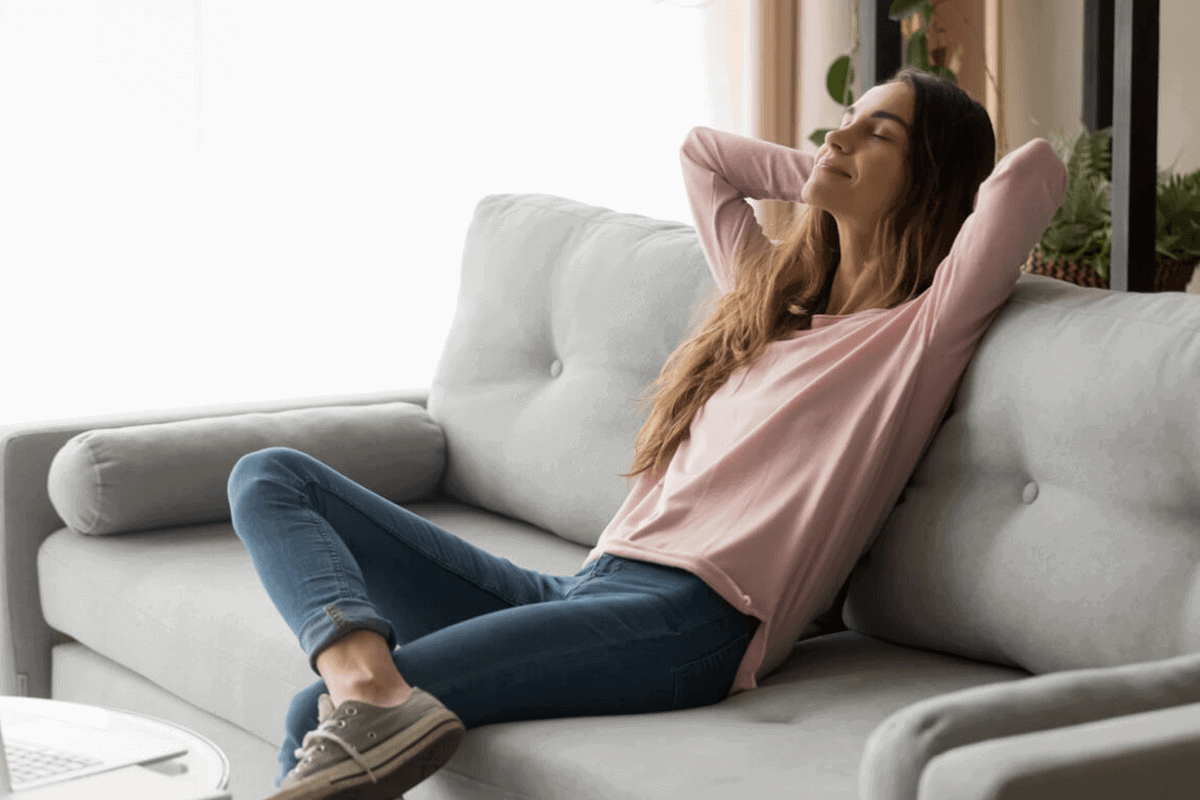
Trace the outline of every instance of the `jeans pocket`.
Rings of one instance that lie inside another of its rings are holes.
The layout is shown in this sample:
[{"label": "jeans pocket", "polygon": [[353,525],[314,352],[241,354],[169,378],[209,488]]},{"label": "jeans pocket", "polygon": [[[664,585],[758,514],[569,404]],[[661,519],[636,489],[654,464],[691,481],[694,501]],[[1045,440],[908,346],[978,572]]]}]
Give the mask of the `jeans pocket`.
[{"label": "jeans pocket", "polygon": [[677,667],[673,674],[673,690],[672,709],[681,709],[715,704],[724,697],[733,681],[750,639],[750,634],[743,634],[711,653]]}]

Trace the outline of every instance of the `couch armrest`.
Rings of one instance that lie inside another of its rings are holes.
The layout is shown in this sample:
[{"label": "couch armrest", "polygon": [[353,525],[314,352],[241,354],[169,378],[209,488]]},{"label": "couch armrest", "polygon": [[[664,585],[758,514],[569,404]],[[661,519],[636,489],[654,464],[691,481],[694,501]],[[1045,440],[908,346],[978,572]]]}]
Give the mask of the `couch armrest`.
[{"label": "couch armrest", "polygon": [[883,721],[868,737],[860,766],[859,785],[861,800],[916,800],[921,774],[932,759],[947,751],[988,740],[1102,721],[1110,718],[1200,703],[1200,652],[1160,660],[1110,667],[1063,671],[952,692],[907,705]]},{"label": "couch armrest", "polygon": [[426,406],[429,388],[335,396],[224,404],[16,424],[0,427],[0,562],[4,584],[0,592],[0,694],[50,697],[49,660],[52,632],[42,617],[36,580],[38,547],[45,538],[64,525],[51,504],[47,489],[48,469],[57,451],[72,437],[87,430],[259,412],[269,412],[312,407],[408,402]]},{"label": "couch armrest", "polygon": [[951,750],[932,759],[922,773],[918,793],[919,800],[1125,800],[1138,797],[1172,800],[1200,797],[1200,702],[1188,705],[1116,717],[1088,723],[994,739]]}]

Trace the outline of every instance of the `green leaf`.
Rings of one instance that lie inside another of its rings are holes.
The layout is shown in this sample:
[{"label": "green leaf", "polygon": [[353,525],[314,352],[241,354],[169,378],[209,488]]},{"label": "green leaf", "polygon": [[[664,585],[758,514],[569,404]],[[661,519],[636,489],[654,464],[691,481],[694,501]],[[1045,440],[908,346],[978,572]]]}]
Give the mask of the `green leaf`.
[{"label": "green leaf", "polygon": [[920,29],[909,37],[906,47],[906,60],[908,64],[927,71],[933,71],[928,58],[927,37],[924,29]]},{"label": "green leaf", "polygon": [[927,0],[893,0],[888,13],[889,19],[893,21],[903,20],[912,14],[921,10],[921,7]]},{"label": "green leaf", "polygon": [[1108,279],[1112,247],[1111,190],[1111,127],[1093,133],[1084,129],[1073,139],[1052,133],[1051,138],[1055,152],[1066,167],[1068,179],[1067,195],[1037,245],[1045,258],[1064,258],[1090,266],[1103,278]]},{"label": "green leaf", "polygon": [[827,74],[826,84],[829,94],[835,101],[844,106],[854,103],[851,91],[851,86],[854,80],[854,72],[849,55],[842,55],[833,62]]},{"label": "green leaf", "polygon": [[1162,258],[1171,259],[1200,255],[1200,170],[1187,175],[1173,175],[1166,171],[1160,173],[1156,194],[1156,249]]},{"label": "green leaf", "polygon": [[818,128],[808,137],[811,142],[820,148],[825,142],[825,136],[832,129],[828,128]]}]

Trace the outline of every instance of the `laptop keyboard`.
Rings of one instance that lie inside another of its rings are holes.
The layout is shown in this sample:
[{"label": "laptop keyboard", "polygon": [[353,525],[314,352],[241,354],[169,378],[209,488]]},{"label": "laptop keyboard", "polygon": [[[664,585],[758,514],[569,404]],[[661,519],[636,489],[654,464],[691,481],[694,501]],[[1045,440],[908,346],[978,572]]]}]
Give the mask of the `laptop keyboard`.
[{"label": "laptop keyboard", "polygon": [[22,784],[70,771],[101,764],[102,760],[89,758],[37,744],[29,745],[23,742],[5,739],[4,746],[11,778],[13,784]]}]

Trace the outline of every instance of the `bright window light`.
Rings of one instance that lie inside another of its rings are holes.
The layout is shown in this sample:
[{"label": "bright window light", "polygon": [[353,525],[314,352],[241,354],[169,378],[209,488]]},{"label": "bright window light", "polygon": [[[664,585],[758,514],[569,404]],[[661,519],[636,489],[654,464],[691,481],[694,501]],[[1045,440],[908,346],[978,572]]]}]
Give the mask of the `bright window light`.
[{"label": "bright window light", "polygon": [[648,0],[360,1],[1,0],[0,7],[0,345],[3,373],[0,424],[171,407],[428,387],[454,312],[463,242],[475,203],[489,193],[544,192],[622,211],[691,223],[677,149],[692,126],[716,124],[708,93],[705,13],[697,7]]}]

